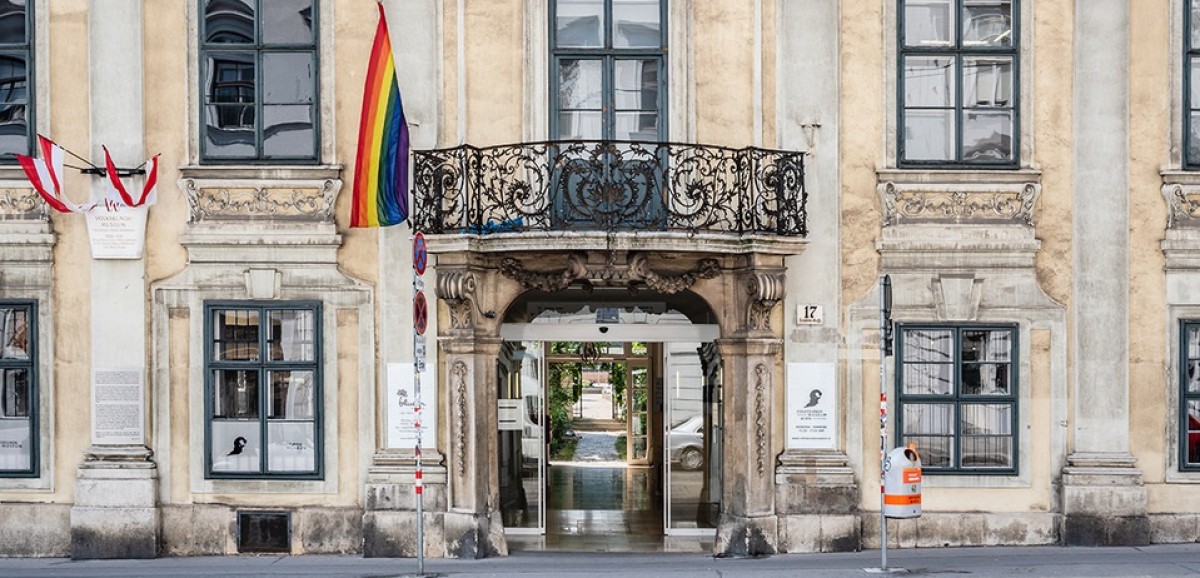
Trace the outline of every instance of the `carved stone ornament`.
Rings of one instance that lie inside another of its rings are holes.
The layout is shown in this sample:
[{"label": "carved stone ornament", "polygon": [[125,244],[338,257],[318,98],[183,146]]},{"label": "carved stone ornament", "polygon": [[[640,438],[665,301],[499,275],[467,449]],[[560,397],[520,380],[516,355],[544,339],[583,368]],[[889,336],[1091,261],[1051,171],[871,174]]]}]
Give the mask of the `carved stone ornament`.
[{"label": "carved stone ornament", "polygon": [[750,296],[750,300],[747,312],[747,327],[753,330],[764,331],[770,330],[770,314],[773,308],[784,298],[786,290],[786,279],[783,273],[757,273],[750,276],[747,283],[747,291]]},{"label": "carved stone ornament", "polygon": [[1200,227],[1200,187],[1189,186],[1176,183],[1163,186],[1162,192],[1167,201],[1169,210],[1167,228],[1171,229],[1182,228]]},{"label": "carved stone ornament", "polygon": [[755,437],[756,465],[757,473],[760,478],[764,476],[766,468],[766,456],[767,452],[766,443],[766,382],[768,378],[766,365],[760,363],[755,366],[755,397],[754,401],[755,415]]},{"label": "carved stone ornament", "polygon": [[207,186],[192,179],[185,179],[184,186],[191,210],[190,219],[192,223],[210,220],[260,220],[267,219],[292,221],[333,222],[333,203],[341,184],[333,180],[305,182],[300,186]]},{"label": "carved stone ornament", "polygon": [[468,423],[467,384],[466,380],[467,372],[467,365],[460,360],[454,363],[450,371],[451,389],[454,393],[455,399],[454,406],[456,425],[454,450],[458,473],[460,477],[465,475],[466,469],[466,454],[468,434]]},{"label": "carved stone ornament", "polygon": [[500,271],[503,275],[518,282],[525,288],[551,292],[563,290],[576,281],[585,281],[594,285],[613,286],[632,286],[641,283],[658,292],[665,294],[675,294],[689,288],[699,280],[715,278],[720,274],[720,264],[715,258],[700,258],[693,268],[678,274],[664,274],[651,269],[648,258],[642,254],[633,255],[625,267],[611,266],[588,268],[585,255],[573,254],[568,256],[566,269],[543,272],[531,271],[525,268],[522,262],[513,258],[506,258],[501,262]]},{"label": "carved stone ornament", "polygon": [[436,295],[447,303],[450,315],[451,328],[457,330],[468,329],[472,322],[472,303],[475,299],[476,283],[474,275],[471,271],[448,270],[440,273],[437,278]]},{"label": "carved stone ornament", "polygon": [[45,220],[48,215],[48,205],[42,201],[36,191],[32,189],[16,188],[0,189],[0,220],[9,219],[34,220]]},{"label": "carved stone ornament", "polygon": [[886,182],[879,187],[884,216],[884,226],[890,226],[905,222],[960,223],[1018,223],[1032,226],[1034,205],[1041,187],[1036,183],[1025,183],[1017,186],[991,187],[996,190],[968,190],[965,186],[956,189],[938,190],[917,185],[898,186],[892,182]]}]

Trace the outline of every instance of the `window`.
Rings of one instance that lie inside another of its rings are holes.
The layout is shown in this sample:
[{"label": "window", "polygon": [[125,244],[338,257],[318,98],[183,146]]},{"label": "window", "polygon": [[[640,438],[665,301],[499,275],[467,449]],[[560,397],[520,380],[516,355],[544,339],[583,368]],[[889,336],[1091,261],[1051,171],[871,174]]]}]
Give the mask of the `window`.
[{"label": "window", "polygon": [[551,134],[553,139],[585,139],[662,141],[667,133],[663,113],[666,101],[665,40],[666,3],[659,0],[558,0],[551,3]]},{"label": "window", "polygon": [[241,477],[276,477],[319,478],[321,473],[321,378],[320,349],[316,339],[320,332],[320,304],[311,302],[262,306],[243,304],[207,304],[205,311],[206,335],[206,356],[207,472],[210,478]]},{"label": "window", "polygon": [[201,156],[204,161],[248,162],[253,161],[316,162],[318,154],[317,89],[318,50],[315,0],[200,0],[202,17],[200,50],[201,92]]},{"label": "window", "polygon": [[38,465],[37,431],[38,425],[36,365],[36,305],[31,302],[0,302],[0,477],[33,477],[37,475]]},{"label": "window", "polygon": [[901,325],[897,355],[898,423],[902,445],[914,442],[927,472],[1015,473],[1017,394],[1013,369],[1016,365],[1016,328],[1012,326],[911,326]]},{"label": "window", "polygon": [[1015,167],[1018,159],[1018,107],[1016,103],[1018,70],[1018,30],[1013,24],[1019,0],[898,0],[900,4],[899,28],[899,114],[900,118],[899,161],[902,166],[982,166]]},{"label": "window", "polygon": [[1182,362],[1180,368],[1180,430],[1181,434],[1180,453],[1180,470],[1200,471],[1200,320],[1184,320],[1182,324]]},{"label": "window", "polygon": [[33,103],[30,80],[33,73],[32,35],[33,31],[33,3],[22,0],[0,0],[0,162],[16,164],[15,154],[29,154],[33,147]]},{"label": "window", "polygon": [[1186,0],[1184,4],[1186,13],[1184,19],[1184,70],[1183,76],[1184,98],[1184,125],[1183,130],[1185,155],[1183,161],[1185,169],[1200,169],[1200,0]]}]

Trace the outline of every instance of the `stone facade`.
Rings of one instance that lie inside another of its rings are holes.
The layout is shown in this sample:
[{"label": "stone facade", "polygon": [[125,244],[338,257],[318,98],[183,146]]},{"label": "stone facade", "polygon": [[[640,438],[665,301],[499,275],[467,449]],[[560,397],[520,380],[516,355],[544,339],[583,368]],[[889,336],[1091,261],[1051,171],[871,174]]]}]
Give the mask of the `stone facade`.
[{"label": "stone facade", "polygon": [[[145,253],[135,260],[94,259],[83,216],[51,212],[15,165],[0,159],[0,303],[35,303],[36,467],[13,476],[0,470],[0,555],[90,558],[236,554],[242,512],[290,514],[290,552],[475,558],[508,554],[498,489],[497,384],[506,312],[532,293],[555,295],[571,286],[688,297],[720,328],[709,349],[722,366],[725,463],[714,555],[753,556],[781,552],[840,551],[879,547],[879,396],[892,394],[890,440],[897,444],[897,359],[879,362],[879,278],[890,275],[897,323],[963,327],[1004,324],[1015,334],[1013,467],[1003,473],[926,473],[923,517],[890,523],[889,546],[1191,543],[1200,540],[1200,468],[1188,467],[1184,324],[1200,318],[1200,176],[1188,162],[1190,31],[1185,0],[1013,0],[1014,163],[1001,168],[905,164],[899,0],[671,0],[666,8],[662,120],[669,141],[733,151],[752,147],[803,153],[804,236],[712,229],[594,233],[564,228],[489,235],[463,227],[428,236],[433,257],[423,285],[430,302],[423,448],[424,544],[416,541],[416,452],[398,432],[393,374],[414,364],[410,225],[364,230],[349,226],[365,68],[378,15],[373,5],[314,0],[314,157],[301,162],[213,162],[203,158],[205,91],[200,37],[206,1],[30,0],[33,130],[96,162],[106,145],[123,168],[160,153],[158,201],[148,212]],[[550,7],[544,0],[384,0],[413,146],[424,150],[546,141],[550,136]],[[208,436],[207,303],[268,305],[303,301],[320,304],[320,470],[313,476],[212,477]],[[93,436],[94,372],[131,368],[143,384],[138,437],[115,445]],[[807,394],[792,372],[803,366],[831,367],[837,410],[831,444],[815,449],[789,441],[787,403]],[[62,186],[73,200],[108,195],[104,178],[69,170]]]}]

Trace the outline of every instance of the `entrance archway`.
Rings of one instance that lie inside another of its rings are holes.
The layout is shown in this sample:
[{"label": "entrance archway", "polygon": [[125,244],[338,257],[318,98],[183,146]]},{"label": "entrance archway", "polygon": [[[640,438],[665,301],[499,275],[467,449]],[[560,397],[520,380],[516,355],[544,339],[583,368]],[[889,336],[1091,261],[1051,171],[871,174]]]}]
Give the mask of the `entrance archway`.
[{"label": "entrance archway", "polygon": [[498,476],[500,506],[510,549],[652,551],[665,549],[664,537],[671,536],[673,550],[711,551],[719,519],[721,494],[723,423],[720,363],[713,343],[719,336],[719,325],[701,322],[716,319],[701,299],[686,291],[670,296],[643,291],[635,304],[626,291],[565,291],[551,296],[532,291],[514,302],[505,316],[498,369]]},{"label": "entrance archway", "polygon": [[[773,475],[778,448],[774,446],[777,407],[775,384],[781,379],[782,319],[777,304],[783,299],[783,254],[748,253],[742,246],[695,245],[715,250],[684,252],[635,252],[622,247],[573,251],[535,251],[522,241],[520,250],[500,243],[485,245],[430,246],[438,256],[437,293],[448,314],[439,316],[440,377],[447,444],[448,502],[444,523],[448,554],[463,558],[507,553],[500,485],[499,395],[508,377],[499,361],[506,346],[502,325],[529,320],[529,302],[589,303],[611,307],[668,298],[677,302],[673,307],[693,323],[717,327],[719,335],[695,343],[709,343],[720,363],[723,384],[720,411],[722,449],[720,511],[712,552],[718,555],[757,555],[774,553],[778,538]],[[671,341],[652,337],[661,327],[637,327],[637,335],[621,333],[632,325],[593,323],[596,337],[567,339],[574,341]],[[585,333],[589,328],[578,326],[571,331]]]}]

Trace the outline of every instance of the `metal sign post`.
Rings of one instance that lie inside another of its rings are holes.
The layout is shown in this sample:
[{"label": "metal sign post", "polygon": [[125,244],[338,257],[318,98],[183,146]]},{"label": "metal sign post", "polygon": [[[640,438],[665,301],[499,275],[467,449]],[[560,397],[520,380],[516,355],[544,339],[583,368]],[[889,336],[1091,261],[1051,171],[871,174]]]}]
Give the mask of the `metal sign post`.
[{"label": "metal sign post", "polygon": [[414,381],[415,415],[414,426],[416,431],[415,458],[415,495],[417,522],[416,529],[418,576],[424,576],[424,537],[422,458],[421,452],[422,442],[421,411],[424,406],[421,389],[421,374],[425,367],[425,338],[428,316],[426,299],[423,291],[424,287],[422,276],[425,270],[428,258],[426,243],[422,233],[416,232],[413,244],[413,260],[414,318]]},{"label": "metal sign post", "polygon": [[889,275],[884,275],[880,283],[879,371],[880,377],[880,489],[881,564],[879,571],[885,573],[893,571],[888,568],[887,555],[887,520],[884,514],[885,496],[885,478],[888,467],[887,458],[888,439],[887,428],[888,409],[887,404],[886,358],[892,355],[892,323],[891,319],[892,297],[892,289]]}]

